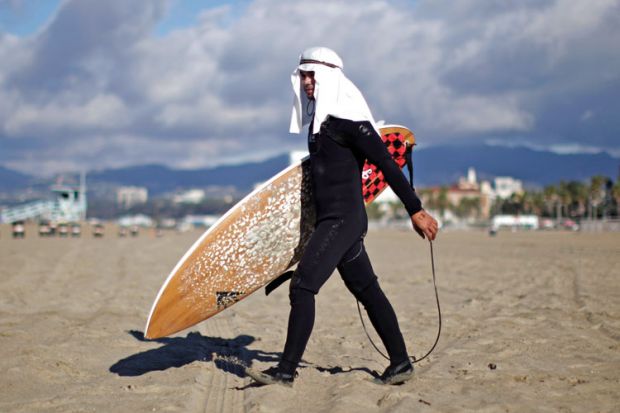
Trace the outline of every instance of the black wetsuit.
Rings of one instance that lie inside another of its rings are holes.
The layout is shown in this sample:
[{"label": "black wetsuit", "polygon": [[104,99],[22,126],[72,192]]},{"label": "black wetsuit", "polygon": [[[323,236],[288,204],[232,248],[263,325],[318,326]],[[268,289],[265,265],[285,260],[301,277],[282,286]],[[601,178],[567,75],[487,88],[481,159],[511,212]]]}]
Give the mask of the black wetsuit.
[{"label": "black wetsuit", "polygon": [[291,307],[286,344],[279,367],[285,373],[293,373],[300,361],[313,327],[315,310],[314,296],[337,267],[347,287],[364,306],[372,323],[386,347],[392,364],[404,361],[408,356],[394,311],[380,288],[363,244],[367,228],[367,219],[361,185],[361,172],[366,158],[382,171],[389,185],[399,197],[410,215],[421,209],[421,203],[405,177],[390,155],[381,139],[368,121],[359,122],[343,119],[328,117],[318,134],[309,133],[309,146],[313,187],[317,216],[316,226],[291,281],[290,297]]}]

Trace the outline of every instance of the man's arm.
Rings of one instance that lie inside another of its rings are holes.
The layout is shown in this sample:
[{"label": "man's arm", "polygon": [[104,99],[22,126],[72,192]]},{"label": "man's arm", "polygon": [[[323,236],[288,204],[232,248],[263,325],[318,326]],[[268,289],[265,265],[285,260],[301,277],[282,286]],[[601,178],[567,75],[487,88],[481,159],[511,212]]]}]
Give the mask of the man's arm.
[{"label": "man's arm", "polygon": [[359,150],[367,159],[381,170],[387,182],[402,202],[411,218],[412,224],[414,228],[422,238],[427,237],[431,240],[435,239],[438,229],[438,224],[432,216],[422,209],[421,201],[388,151],[380,137],[369,121],[358,122],[347,120],[340,120],[336,126],[341,134],[345,136],[349,144]]}]

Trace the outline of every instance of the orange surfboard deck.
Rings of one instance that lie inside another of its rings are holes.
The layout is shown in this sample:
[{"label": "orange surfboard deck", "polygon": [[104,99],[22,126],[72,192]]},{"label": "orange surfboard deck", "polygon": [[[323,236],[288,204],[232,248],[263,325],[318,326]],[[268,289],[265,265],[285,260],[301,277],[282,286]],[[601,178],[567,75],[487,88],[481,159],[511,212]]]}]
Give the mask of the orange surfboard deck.
[{"label": "orange surfboard deck", "polygon": [[[188,328],[216,314],[264,286],[297,263],[314,228],[315,214],[309,178],[309,162],[307,158],[284,170],[259,187],[234,206],[201,236],[174,267],[158,293],[150,312],[145,330],[145,337],[151,339],[163,337]],[[380,128],[382,138],[397,164],[403,169],[405,163],[405,152],[412,149],[415,142],[414,134],[405,127],[391,125]],[[380,171],[367,162],[362,170],[362,186],[364,199],[367,205],[387,186]]]}]

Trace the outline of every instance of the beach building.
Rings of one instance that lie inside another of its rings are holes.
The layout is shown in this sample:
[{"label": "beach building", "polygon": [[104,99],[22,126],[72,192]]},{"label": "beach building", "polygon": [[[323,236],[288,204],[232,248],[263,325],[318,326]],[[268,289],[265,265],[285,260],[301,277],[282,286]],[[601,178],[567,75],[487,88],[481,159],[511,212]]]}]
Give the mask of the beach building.
[{"label": "beach building", "polygon": [[462,190],[472,190],[479,191],[481,186],[477,179],[477,175],[475,170],[473,167],[469,167],[467,173],[466,177],[459,177],[456,187]]},{"label": "beach building", "polygon": [[[485,180],[479,181],[475,168],[469,167],[466,176],[460,177],[456,183],[447,187],[432,187],[428,189],[424,202],[433,204],[433,201],[445,196],[445,203],[449,205],[449,209],[457,212],[457,215],[467,215],[481,219],[489,219],[492,205],[497,198],[504,199],[510,198],[514,194],[519,194],[523,193],[522,181],[508,176],[495,177],[492,181]],[[445,190],[445,195],[441,193]]]},{"label": "beach building", "polygon": [[495,177],[494,182],[493,194],[497,197],[502,199],[506,199],[510,198],[514,194],[522,194],[523,190],[522,181],[511,177],[505,176]]},{"label": "beach building", "polygon": [[123,209],[128,209],[136,205],[145,204],[148,200],[148,189],[144,187],[132,186],[123,186],[118,188],[116,192],[116,201],[118,206]]},{"label": "beach building", "polygon": [[495,231],[503,227],[510,228],[514,230],[519,229],[530,229],[535,230],[540,228],[539,218],[535,215],[497,215],[493,217],[491,228]]},{"label": "beach building", "polygon": [[52,222],[74,222],[86,220],[87,206],[85,175],[82,174],[79,187],[59,184],[52,187],[50,199],[34,201],[8,208],[5,208],[0,211],[0,222],[5,222],[9,223],[34,219],[45,220]]},{"label": "beach building", "polygon": [[204,190],[200,189],[189,189],[191,190],[184,191],[174,195],[173,198],[173,202],[176,204],[190,204],[194,205],[199,204],[205,200],[206,194]]},{"label": "beach building", "polygon": [[142,227],[146,228],[154,226],[154,222],[152,218],[144,214],[137,214],[133,215],[128,215],[120,217],[117,222],[119,226],[124,227]]},{"label": "beach building", "polygon": [[490,215],[491,206],[493,198],[491,184],[487,181],[478,182],[475,168],[469,167],[466,176],[460,177],[456,183],[447,187],[437,186],[427,188],[422,196],[424,204],[438,206],[434,209],[440,209],[443,207],[438,204],[444,204],[444,210],[456,212],[465,218],[489,219]]},{"label": "beach building", "polygon": [[212,226],[220,217],[220,215],[207,214],[205,215],[188,215],[183,218],[180,225],[189,225],[192,227],[205,227],[207,228]]}]

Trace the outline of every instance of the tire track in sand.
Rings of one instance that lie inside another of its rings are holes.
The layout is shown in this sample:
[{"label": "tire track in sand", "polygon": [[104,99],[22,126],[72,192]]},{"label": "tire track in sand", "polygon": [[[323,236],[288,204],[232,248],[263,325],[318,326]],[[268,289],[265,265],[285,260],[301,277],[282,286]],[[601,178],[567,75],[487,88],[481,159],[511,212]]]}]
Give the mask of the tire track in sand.
[{"label": "tire track in sand", "polygon": [[[242,365],[235,362],[234,348],[230,348],[230,352],[225,351],[205,355],[206,359],[211,361],[202,368],[191,393],[187,408],[191,412],[216,412],[239,413],[244,412],[244,391],[235,389],[244,385],[244,370]],[[226,318],[219,316],[204,322],[200,329],[200,333],[205,336],[227,338],[233,337],[234,333],[229,322]]]},{"label": "tire track in sand", "polygon": [[[573,267],[569,268],[573,275],[573,299],[577,306],[577,311],[583,314],[588,323],[597,327],[595,330],[617,342],[620,342],[620,334],[608,328],[606,321],[610,321],[597,316],[594,312],[590,310],[583,293],[582,282],[581,282],[584,263],[584,259],[582,259],[578,268]],[[601,272],[607,274],[612,272],[613,267],[609,267],[606,271]]]}]

